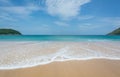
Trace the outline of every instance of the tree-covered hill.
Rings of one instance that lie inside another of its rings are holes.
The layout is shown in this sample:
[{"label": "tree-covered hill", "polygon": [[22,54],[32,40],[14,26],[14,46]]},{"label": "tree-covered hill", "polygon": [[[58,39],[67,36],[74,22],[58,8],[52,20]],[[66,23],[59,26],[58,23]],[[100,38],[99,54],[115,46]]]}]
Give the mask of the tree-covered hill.
[{"label": "tree-covered hill", "polygon": [[22,34],[18,31],[13,29],[0,29],[0,35],[20,35]]},{"label": "tree-covered hill", "polygon": [[109,35],[120,35],[120,28],[117,29],[108,34]]}]

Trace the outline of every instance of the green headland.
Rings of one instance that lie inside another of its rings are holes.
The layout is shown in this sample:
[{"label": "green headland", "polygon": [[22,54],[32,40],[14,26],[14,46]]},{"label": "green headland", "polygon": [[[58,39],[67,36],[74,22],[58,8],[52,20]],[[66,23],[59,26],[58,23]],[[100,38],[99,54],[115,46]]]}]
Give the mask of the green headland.
[{"label": "green headland", "polygon": [[12,29],[0,29],[0,35],[22,35],[19,31]]},{"label": "green headland", "polygon": [[117,29],[109,33],[108,35],[120,35],[120,28]]}]

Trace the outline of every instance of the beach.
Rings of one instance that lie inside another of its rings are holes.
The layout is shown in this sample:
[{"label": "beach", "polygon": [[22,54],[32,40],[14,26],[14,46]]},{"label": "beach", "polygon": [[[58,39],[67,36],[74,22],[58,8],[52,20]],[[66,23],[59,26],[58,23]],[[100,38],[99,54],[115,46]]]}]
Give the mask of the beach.
[{"label": "beach", "polygon": [[0,77],[120,77],[120,8],[120,0],[0,0]]},{"label": "beach", "polygon": [[[1,37],[0,46],[0,77],[120,77],[120,44],[119,37],[117,36],[111,37],[111,38],[107,36],[98,36],[100,37],[92,36],[83,36],[61,36],[61,38],[57,36],[31,36],[21,36],[17,37],[13,36],[15,37]],[[76,39],[80,39],[78,40],[76,42]],[[47,39],[45,40],[42,39]],[[68,41],[66,40],[69,39]]]},{"label": "beach", "polygon": [[100,59],[97,59],[93,60],[85,60],[77,61],[79,60],[59,62],[55,62],[48,64],[43,65],[29,68],[16,69],[10,70],[0,70],[0,77],[120,77],[120,60],[112,60]]}]

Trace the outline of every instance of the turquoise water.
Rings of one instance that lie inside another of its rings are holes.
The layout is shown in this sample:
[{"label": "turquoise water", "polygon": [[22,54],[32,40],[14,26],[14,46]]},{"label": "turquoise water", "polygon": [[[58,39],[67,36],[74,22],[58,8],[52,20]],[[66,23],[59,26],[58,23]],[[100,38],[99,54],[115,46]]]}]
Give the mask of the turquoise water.
[{"label": "turquoise water", "polygon": [[4,69],[15,69],[32,67],[34,66],[47,64],[56,61],[60,61],[77,60],[81,60],[100,59],[120,60],[120,36],[57,36],[39,35],[31,35],[27,36],[0,36],[0,70]]},{"label": "turquoise water", "polygon": [[109,36],[99,35],[85,36],[81,36],[75,35],[77,36],[72,35],[70,36],[66,36],[52,35],[25,35],[23,36],[0,36],[0,41],[96,41],[101,40],[99,41],[105,40],[120,41],[120,36]]}]

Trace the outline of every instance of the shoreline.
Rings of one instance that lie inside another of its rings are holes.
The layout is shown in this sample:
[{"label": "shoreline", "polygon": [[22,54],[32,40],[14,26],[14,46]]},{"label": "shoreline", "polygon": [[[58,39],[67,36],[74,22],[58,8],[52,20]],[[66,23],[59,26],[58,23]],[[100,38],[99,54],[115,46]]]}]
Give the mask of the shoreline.
[{"label": "shoreline", "polygon": [[1,43],[0,48],[0,69],[16,69],[23,68],[36,67],[36,66],[49,64],[55,62],[61,62],[75,60],[79,60],[79,61],[83,60],[100,59],[118,60],[120,60],[120,55],[119,57],[120,51],[120,46],[119,48],[120,43],[118,42],[0,42]]},{"label": "shoreline", "polygon": [[120,61],[120,58],[113,58],[115,59],[111,58],[86,58],[82,59],[72,59],[62,60],[58,60],[50,61],[45,63],[37,64],[33,65],[35,64],[26,66],[16,67],[10,67],[6,68],[8,67],[2,67],[4,68],[0,67],[0,71],[4,70],[8,71],[6,70],[14,70],[21,69],[34,68],[34,67],[47,65],[53,63],[59,62],[63,62],[76,61],[87,61],[98,60],[102,60],[115,61]]},{"label": "shoreline", "polygon": [[[120,44],[119,42],[0,42],[0,60],[1,68],[2,68],[2,66],[7,68],[8,69],[1,69],[0,70],[0,77],[120,77],[120,46],[119,48]],[[9,70],[8,67],[17,67],[20,66],[24,68],[10,69]],[[39,64],[42,63],[44,64]]]},{"label": "shoreline", "polygon": [[5,70],[0,70],[0,77],[74,77],[72,76],[77,77],[120,77],[120,60],[116,60],[100,59],[93,59],[95,60],[91,59],[93,60],[80,60],[82,61],[74,60],[67,61],[57,62],[53,62],[48,64],[36,66],[35,67],[23,68],[19,69]]}]

